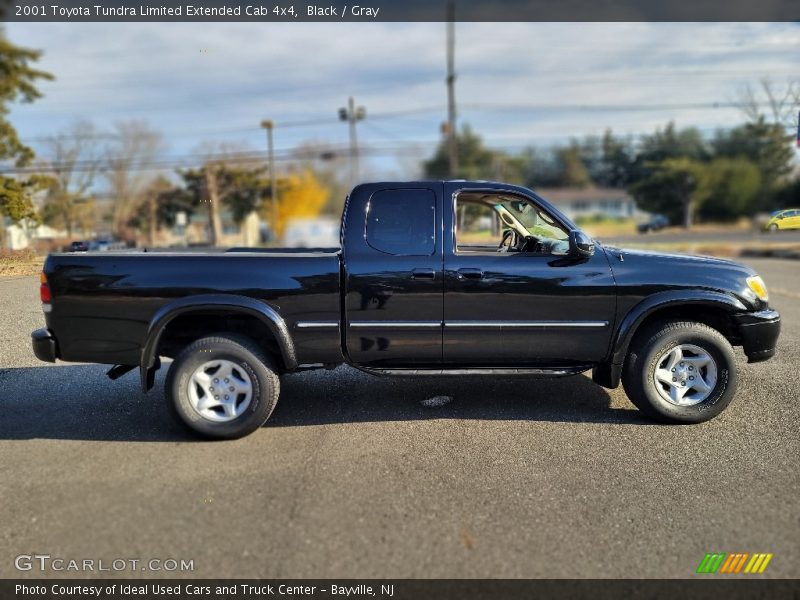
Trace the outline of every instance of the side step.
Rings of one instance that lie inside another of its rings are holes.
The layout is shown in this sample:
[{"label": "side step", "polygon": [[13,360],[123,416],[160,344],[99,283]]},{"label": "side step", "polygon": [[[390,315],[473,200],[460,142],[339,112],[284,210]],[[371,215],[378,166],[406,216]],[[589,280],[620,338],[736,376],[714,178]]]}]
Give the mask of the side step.
[{"label": "side step", "polygon": [[593,368],[591,364],[585,365],[528,368],[485,367],[444,369],[438,368],[427,369],[421,368],[382,368],[366,367],[353,365],[357,368],[372,375],[383,376],[498,376],[528,376],[551,377],[564,377],[579,374]]}]

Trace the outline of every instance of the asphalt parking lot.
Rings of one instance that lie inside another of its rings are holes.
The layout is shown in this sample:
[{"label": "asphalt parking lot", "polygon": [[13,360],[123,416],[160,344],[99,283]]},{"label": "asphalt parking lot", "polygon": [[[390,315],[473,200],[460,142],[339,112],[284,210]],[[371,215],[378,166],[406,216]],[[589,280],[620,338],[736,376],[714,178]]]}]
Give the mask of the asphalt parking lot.
[{"label": "asphalt parking lot", "polygon": [[[14,570],[15,556],[40,552],[70,559],[193,559],[193,577],[377,577],[691,577],[706,552],[773,552],[765,577],[800,577],[800,406],[800,261],[752,260],[771,288],[771,303],[783,312],[783,331],[775,360],[747,366],[741,353],[739,393],[733,404],[717,420],[697,426],[660,426],[643,419],[620,390],[603,390],[583,375],[561,380],[474,378],[432,381],[378,379],[348,368],[285,377],[277,411],[264,429],[234,442],[199,442],[170,420],[161,390],[163,368],[155,391],[143,395],[135,372],[113,383],[100,365],[39,364],[30,350],[29,331],[43,325],[35,277],[0,279],[0,577],[87,575]],[[445,393],[453,402],[439,407],[424,407],[421,401]],[[163,576],[167,573],[133,572],[125,576]]]}]

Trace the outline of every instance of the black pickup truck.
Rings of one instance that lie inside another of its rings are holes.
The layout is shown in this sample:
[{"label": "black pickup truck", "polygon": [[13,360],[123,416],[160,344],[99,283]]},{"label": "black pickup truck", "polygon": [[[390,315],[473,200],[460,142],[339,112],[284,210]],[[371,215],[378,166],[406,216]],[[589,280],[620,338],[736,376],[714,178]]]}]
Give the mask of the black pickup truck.
[{"label": "black pickup truck", "polygon": [[341,248],[305,250],[239,248],[205,253],[143,251],[52,254],[46,261],[40,286],[47,327],[33,332],[33,348],[39,359],[107,363],[112,380],[138,366],[143,390],[150,390],[162,357],[173,358],[166,380],[167,403],[190,428],[209,437],[234,438],[252,432],[266,421],[277,403],[281,374],[347,363],[375,375],[436,376],[569,376],[592,369],[593,381],[611,389],[622,383],[631,401],[649,416],[665,422],[696,423],[715,417],[732,401],[736,386],[736,363],[732,346],[741,346],[751,363],[772,357],[780,329],[779,313],[769,307],[765,283],[747,266],[724,260],[616,249],[594,241],[547,201],[528,189],[494,182],[439,181],[365,184],[357,186],[348,197],[342,219]]}]

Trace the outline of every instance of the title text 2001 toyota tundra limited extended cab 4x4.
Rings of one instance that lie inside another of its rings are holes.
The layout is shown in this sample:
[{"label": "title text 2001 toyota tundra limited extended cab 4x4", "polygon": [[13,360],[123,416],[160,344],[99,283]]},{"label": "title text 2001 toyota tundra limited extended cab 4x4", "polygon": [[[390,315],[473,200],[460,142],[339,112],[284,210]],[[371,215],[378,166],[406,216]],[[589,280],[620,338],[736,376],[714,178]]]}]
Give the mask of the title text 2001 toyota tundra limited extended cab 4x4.
[{"label": "title text 2001 toyota tundra limited extended cab 4x4", "polygon": [[613,389],[622,381],[629,398],[647,415],[665,422],[696,423],[715,417],[732,401],[737,383],[733,345],[740,345],[751,363],[773,356],[780,326],[778,312],[769,308],[765,283],[749,267],[723,260],[622,250],[597,244],[554,207],[528,189],[499,183],[447,181],[357,185],[348,198],[342,221],[341,247],[306,251],[243,249],[202,253],[119,252],[50,255],[45,264],[40,292],[48,328],[33,332],[33,347],[39,359],[109,363],[111,379],[139,366],[143,389],[151,388],[162,357],[174,358],[166,380],[166,397],[174,412],[191,428],[210,437],[234,438],[254,431],[268,419],[279,397],[280,374],[346,363],[379,375],[566,376],[592,369],[594,382]]}]

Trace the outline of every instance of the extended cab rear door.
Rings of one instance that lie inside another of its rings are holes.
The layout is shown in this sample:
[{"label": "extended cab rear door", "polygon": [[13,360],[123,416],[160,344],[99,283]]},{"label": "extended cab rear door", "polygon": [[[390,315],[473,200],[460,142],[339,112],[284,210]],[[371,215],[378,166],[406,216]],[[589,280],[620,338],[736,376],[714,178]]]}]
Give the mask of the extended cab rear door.
[{"label": "extended cab rear door", "polygon": [[370,184],[355,187],[349,199],[344,220],[343,254],[344,276],[344,325],[345,347],[351,362],[359,365],[380,368],[439,366],[442,360],[443,280],[442,216],[441,212],[443,183]]}]

